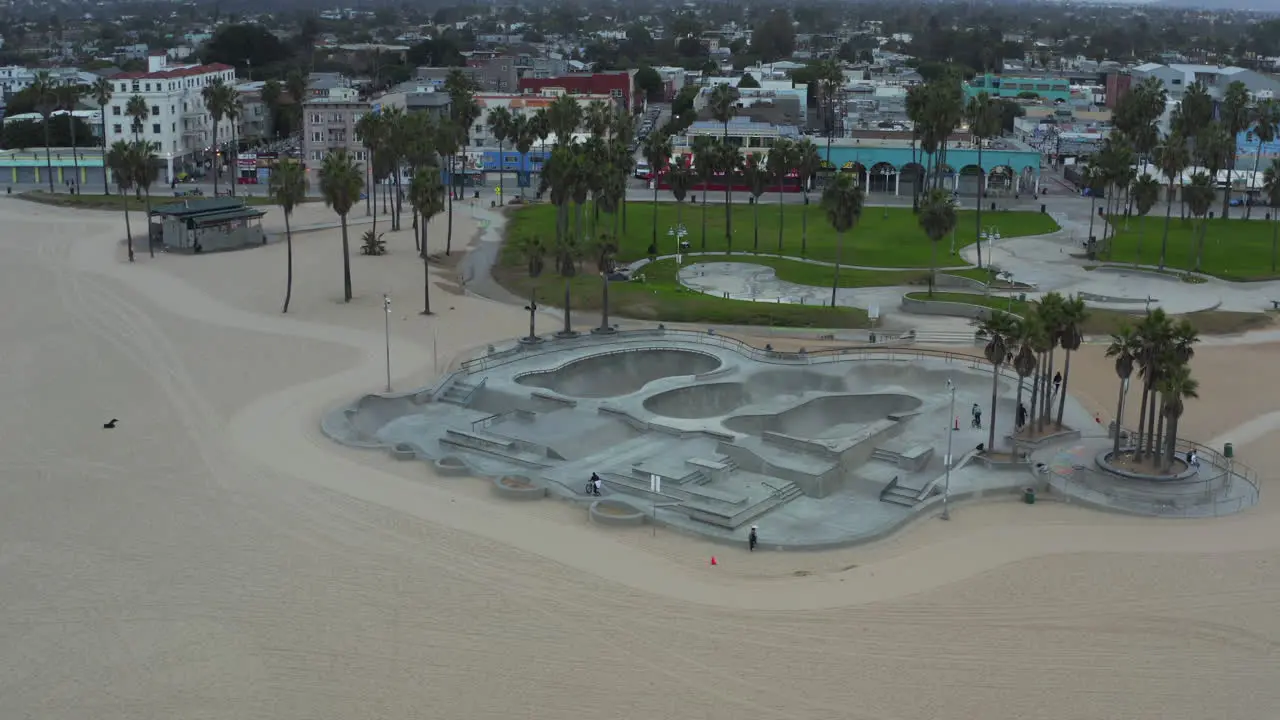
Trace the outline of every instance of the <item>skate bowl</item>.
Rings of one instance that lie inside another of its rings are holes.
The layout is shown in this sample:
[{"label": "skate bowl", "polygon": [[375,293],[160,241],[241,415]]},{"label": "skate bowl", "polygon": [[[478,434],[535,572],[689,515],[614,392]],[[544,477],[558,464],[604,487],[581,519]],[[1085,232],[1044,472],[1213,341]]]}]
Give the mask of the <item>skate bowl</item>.
[{"label": "skate bowl", "polygon": [[901,394],[869,394],[865,395],[841,395],[818,397],[778,414],[742,415],[726,419],[723,424],[728,430],[751,435],[762,435],[767,432],[812,439],[832,439],[852,436],[862,427],[877,421],[885,420],[891,415],[917,411],[923,403],[915,397]]},{"label": "skate bowl", "polygon": [[848,390],[845,380],[840,376],[817,372],[792,370],[766,370],[751,375],[749,379],[750,386],[755,394],[781,395],[814,392],[843,393]]},{"label": "skate bowl", "polygon": [[729,413],[752,402],[752,395],[744,383],[711,383],[679,388],[659,393],[646,399],[643,404],[644,409],[657,415],[681,419],[698,419],[718,417]]},{"label": "skate bowl", "polygon": [[520,385],[548,390],[568,397],[589,398],[617,397],[634,393],[653,381],[668,377],[698,375],[713,371],[721,367],[721,360],[712,354],[691,350],[669,349],[625,349],[594,355],[574,361],[553,369],[526,373],[515,378],[515,382]]},{"label": "skate bowl", "polygon": [[592,522],[612,526],[636,526],[644,523],[646,516],[644,512],[625,502],[613,499],[601,499],[592,503],[589,508],[589,515]]},{"label": "skate bowl", "polygon": [[535,484],[529,477],[520,475],[510,475],[493,479],[493,486],[495,493],[501,497],[516,500],[537,500],[546,497],[548,491],[545,487]]}]

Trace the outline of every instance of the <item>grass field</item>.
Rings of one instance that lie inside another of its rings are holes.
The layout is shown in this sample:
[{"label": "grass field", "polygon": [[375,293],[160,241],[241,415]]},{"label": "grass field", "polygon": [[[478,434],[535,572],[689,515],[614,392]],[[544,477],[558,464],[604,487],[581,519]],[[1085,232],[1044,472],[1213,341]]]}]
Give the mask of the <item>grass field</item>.
[{"label": "grass field", "polygon": [[[103,210],[124,210],[125,198],[118,194],[107,195],[95,194],[51,194],[41,191],[26,192],[18,197],[32,201],[56,206]],[[162,190],[153,190],[151,200],[153,207],[183,200],[174,196],[173,191],[166,188]],[[272,198],[260,195],[254,196],[237,196],[249,205],[257,206],[276,205]],[[131,210],[143,207],[140,203],[145,201],[145,195],[142,201],[132,195],[128,200]]]},{"label": "grass field", "polygon": [[[887,208],[866,207],[858,225],[846,235],[842,260],[844,264],[892,268],[929,268],[932,248],[910,208]],[[801,256],[802,218],[808,218],[807,258],[834,262],[837,238],[819,205],[783,205],[782,213],[784,240],[781,252],[778,248],[779,205],[765,202],[759,206],[759,252]],[[725,205],[712,202],[707,205],[705,245],[702,230],[702,205],[683,203],[682,221],[687,231],[686,240],[694,251],[724,252],[730,249],[725,237]],[[627,230],[621,236],[618,260],[625,262],[646,257],[653,238],[655,203],[630,202],[627,208]],[[1004,211],[983,213],[984,224],[997,226],[1003,238],[1055,232],[1059,227],[1047,214]],[[555,236],[556,209],[549,204],[537,204],[515,211],[508,225],[508,237],[541,236],[551,243]],[[733,252],[751,253],[755,243],[754,207],[746,204],[732,205]],[[658,254],[667,255],[675,252],[675,239],[666,233],[678,224],[678,205],[657,202],[656,215]],[[975,217],[971,211],[960,211],[956,237],[957,249],[976,241]],[[940,266],[963,264],[949,255],[950,239],[942,241],[937,260]],[[613,230],[613,217],[601,214],[599,230]],[[584,210],[584,224],[592,214],[590,206]]]},{"label": "grass field", "polygon": [[[1214,219],[1209,221],[1204,243],[1201,272],[1234,281],[1255,281],[1279,278],[1280,273],[1272,268],[1272,245],[1277,224],[1259,219]],[[1114,262],[1157,265],[1159,261],[1164,228],[1164,214],[1153,212],[1145,221],[1146,231],[1143,237],[1144,219],[1130,217],[1126,231],[1123,218],[1114,218],[1113,222],[1118,226],[1109,259]],[[1187,270],[1194,269],[1201,221],[1179,219],[1176,207],[1169,228],[1165,267]],[[1259,210],[1254,216],[1265,214],[1266,210]]]},{"label": "grass field", "polygon": [[[1187,319],[1201,334],[1236,334],[1272,326],[1273,317],[1267,314],[1224,311],[1202,311],[1173,317],[1177,319]],[[962,293],[936,293],[930,298],[926,292],[912,292],[906,296],[912,299],[964,303],[1008,311],[1018,315],[1026,315],[1033,308],[1033,303],[1014,300],[1011,305],[1008,295],[987,295]],[[1125,325],[1134,326],[1141,320],[1141,316],[1100,309],[1090,309],[1082,331],[1087,335],[1108,335],[1116,332]]]},{"label": "grass field", "polygon": [[[856,308],[809,306],[728,300],[690,290],[678,284],[676,263],[670,259],[648,264],[643,271],[645,281],[614,282],[609,285],[611,313],[616,316],[645,320],[720,325],[751,325],[840,329],[869,327],[867,312]],[[500,261],[493,269],[495,279],[516,295],[528,298],[532,290],[540,302],[558,306],[563,304],[565,279],[548,270],[537,278],[529,278],[523,261],[515,251],[505,246]],[[590,265],[590,273],[581,273],[571,280],[571,308],[583,311],[600,310],[602,302],[602,281]]]},{"label": "grass field", "polygon": [[[725,262],[741,262],[773,268],[778,279],[786,282],[817,287],[830,287],[834,279],[834,267],[795,260],[738,253],[731,255],[721,254],[691,255],[684,258],[685,264]],[[928,285],[929,269],[907,270],[874,270],[841,268],[838,287],[847,288],[866,287]],[[946,270],[946,274],[962,276],[985,282],[991,282],[990,272],[986,269],[966,268],[954,270]]]}]

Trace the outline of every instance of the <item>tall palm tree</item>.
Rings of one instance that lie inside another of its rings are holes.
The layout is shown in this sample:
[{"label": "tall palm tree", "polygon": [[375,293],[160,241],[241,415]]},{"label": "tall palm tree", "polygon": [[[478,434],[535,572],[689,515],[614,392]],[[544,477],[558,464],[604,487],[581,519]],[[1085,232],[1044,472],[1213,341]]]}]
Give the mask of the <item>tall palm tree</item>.
[{"label": "tall palm tree", "polygon": [[536,139],[531,115],[521,114],[512,117],[510,125],[508,138],[519,154],[520,158],[520,164],[518,186],[519,197],[524,200],[524,188],[527,181],[523,181],[525,175],[529,172],[528,155],[531,150]]},{"label": "tall palm tree", "polygon": [[321,193],[327,206],[333,209],[340,219],[342,234],[344,301],[349,302],[352,298],[352,289],[347,218],[350,211],[359,198],[363,183],[360,170],[346,150],[339,148],[328,153],[323,162],[319,175]]},{"label": "tall palm tree", "polygon": [[92,97],[98,106],[100,114],[100,127],[103,146],[104,160],[102,167],[104,194],[109,195],[109,184],[107,174],[107,165],[105,159],[107,135],[106,128],[106,108],[113,95],[113,84],[108,78],[100,77],[93,84],[90,91]]},{"label": "tall palm tree", "polygon": [[727,253],[731,254],[733,249],[732,228],[732,188],[743,167],[743,157],[739,147],[731,143],[721,141],[717,147],[714,159],[716,170],[723,174],[725,185],[725,212],[726,216],[725,233]]},{"label": "tall palm tree", "polygon": [[1037,428],[1042,433],[1051,415],[1052,383],[1048,381],[1055,376],[1055,350],[1060,342],[1063,326],[1062,306],[1064,302],[1063,296],[1056,292],[1050,292],[1041,297],[1035,308],[1035,312],[1040,318],[1045,329],[1045,345],[1041,346],[1041,353],[1045,359],[1043,363],[1045,370],[1043,374],[1044,380],[1040,389],[1041,400],[1037,417]]},{"label": "tall palm tree", "polygon": [[546,113],[547,123],[551,133],[555,138],[555,143],[557,147],[573,143],[573,136],[582,124],[583,116],[582,108],[574,97],[567,95],[560,95],[548,107]]},{"label": "tall palm tree", "polygon": [[455,120],[449,119],[439,123],[436,127],[435,147],[441,158],[448,181],[446,196],[447,203],[446,214],[447,221],[446,228],[446,256],[451,255],[453,206],[454,192],[457,183],[455,169],[457,156],[463,146],[464,135],[462,130]]},{"label": "tall palm tree", "polygon": [[1136,329],[1140,348],[1136,358],[1143,384],[1140,408],[1138,434],[1139,442],[1135,450],[1135,459],[1140,460],[1146,452],[1153,450],[1155,430],[1154,414],[1157,403],[1155,396],[1162,370],[1162,364],[1167,361],[1172,334],[1172,324],[1162,308],[1156,308],[1145,316]]},{"label": "tall palm tree", "polygon": [[1060,328],[1058,343],[1064,352],[1063,380],[1060,392],[1056,423],[1058,429],[1062,430],[1065,404],[1070,378],[1071,359],[1072,353],[1078,350],[1083,340],[1082,325],[1089,315],[1084,302],[1078,295],[1073,295],[1063,301],[1059,308]]},{"label": "tall palm tree", "polygon": [[1128,385],[1141,350],[1141,345],[1138,333],[1133,327],[1126,324],[1120,327],[1118,331],[1111,336],[1111,342],[1106,351],[1106,356],[1115,359],[1115,371],[1120,381],[1119,397],[1117,406],[1116,421],[1113,449],[1113,455],[1118,457],[1120,453],[1120,446],[1123,424],[1125,399]]},{"label": "tall palm tree", "polygon": [[1263,190],[1268,205],[1272,210],[1273,235],[1271,257],[1271,269],[1274,274],[1277,267],[1277,241],[1280,237],[1277,233],[1280,233],[1280,159],[1274,159],[1264,173],[1264,181]]},{"label": "tall palm tree", "polygon": [[286,294],[281,313],[287,313],[291,297],[293,273],[293,257],[290,218],[295,208],[305,201],[309,184],[301,162],[285,162],[277,165],[270,177],[269,187],[271,195],[283,212],[286,230],[287,254],[287,263]]},{"label": "tall palm tree", "polygon": [[826,157],[829,161],[831,155],[831,145],[836,132],[836,109],[839,99],[839,92],[844,84],[843,72],[838,62],[830,58],[818,64],[815,80],[816,88],[820,96],[820,105],[825,110],[824,117],[825,133],[827,138]]},{"label": "tall palm tree", "polygon": [[716,170],[718,149],[719,143],[709,136],[700,135],[694,137],[692,149],[694,168],[702,185],[702,212],[701,249],[704,253],[707,248],[707,195]]},{"label": "tall palm tree", "polygon": [[[721,83],[712,90],[708,103],[708,108],[713,119],[721,123],[723,128],[718,168],[725,173],[725,183],[726,245],[732,250],[732,189],[734,172],[740,164],[735,158],[738,154],[738,148],[730,142],[728,134],[728,124],[736,114],[737,91],[727,84]],[[729,148],[733,149],[734,155],[730,155]]]},{"label": "tall palm tree", "polygon": [[747,186],[752,202],[754,232],[753,239],[753,252],[759,253],[759,211],[760,199],[767,189],[770,178],[769,171],[757,154],[746,159],[743,168],[743,178]]},{"label": "tall palm tree", "polygon": [[155,178],[155,171],[157,158],[151,149],[151,143],[144,141],[133,143],[133,160],[131,167],[134,173],[134,187],[143,191],[145,198],[145,206],[147,222],[148,249],[150,256],[154,258],[154,247],[156,240],[152,233],[151,220],[152,207],[150,194],[150,190]]},{"label": "tall palm tree", "polygon": [[1227,188],[1223,194],[1221,218],[1227,219],[1229,215],[1233,171],[1237,160],[1237,136],[1249,127],[1253,113],[1250,103],[1249,91],[1243,82],[1233,80],[1226,89],[1218,111],[1219,121],[1230,141],[1226,146],[1226,157],[1224,166],[1229,170]]},{"label": "tall palm tree", "polygon": [[74,187],[78,190],[81,184],[75,129],[77,120],[74,114],[79,101],[89,91],[85,86],[70,82],[60,84],[55,88],[54,93],[57,100],[57,104],[67,115],[74,170]]},{"label": "tall palm tree", "polygon": [[221,79],[216,79],[202,89],[201,93],[207,111],[213,119],[213,140],[212,144],[215,150],[215,156],[219,160],[215,162],[214,171],[214,190],[216,195],[218,191],[218,179],[221,172],[221,162],[219,140],[219,126],[228,113],[232,104],[232,93],[235,89],[225,84]]},{"label": "tall palm tree", "polygon": [[721,123],[723,127],[722,142],[728,143],[728,124],[736,114],[737,93],[728,83],[721,83],[714,87],[709,98],[707,106],[713,119]]},{"label": "tall palm tree", "polygon": [[[635,127],[633,118],[626,109],[619,106],[613,112],[611,141],[615,148],[619,148],[621,152],[615,153],[613,161],[616,171],[622,173],[624,178],[629,177],[634,173],[635,165],[635,159],[630,147],[635,138]],[[628,204],[625,191],[619,201],[620,213],[615,214],[615,226],[620,214],[621,224],[621,233],[618,237],[625,236],[627,227],[627,213]]]},{"label": "tall palm tree", "polygon": [[[965,109],[965,117],[969,126],[969,131],[978,149],[978,164],[980,171],[976,192],[976,236],[980,237],[982,228],[981,219],[984,186],[987,173],[982,161],[984,141],[1000,134],[1001,120],[998,108],[993,104],[989,95],[983,91],[971,99]],[[981,242],[977,242],[977,266],[982,268]]]},{"label": "tall palm tree", "polygon": [[267,108],[270,118],[270,131],[269,136],[272,140],[278,137],[278,121],[284,89],[280,81],[275,79],[268,79],[264,84],[260,92],[261,101]]},{"label": "tall palm tree", "polygon": [[[683,203],[693,183],[693,173],[688,166],[688,155],[681,157],[678,161],[672,162],[666,177],[666,180],[677,206],[677,228],[683,227]],[[677,245],[676,252],[681,252],[679,245],[681,238],[676,238]]]},{"label": "tall palm tree", "polygon": [[1190,369],[1184,364],[1178,364],[1169,369],[1160,382],[1160,391],[1163,399],[1162,416],[1168,420],[1167,443],[1164,455],[1165,469],[1169,470],[1176,453],[1177,430],[1180,419],[1184,412],[1186,399],[1198,398],[1198,381],[1191,376]]},{"label": "tall palm tree", "polygon": [[140,141],[145,122],[152,114],[145,98],[140,95],[135,94],[129,98],[126,104],[125,115],[131,118],[131,130],[134,135],[134,141]]},{"label": "tall palm tree", "polygon": [[[1033,348],[1037,341],[1038,335],[1043,334],[1043,328],[1034,313],[1030,313],[1025,317],[1015,322],[1013,338],[1017,345],[1018,349],[1013,358],[1013,366],[1018,378],[1018,385],[1015,403],[1015,413],[1020,414],[1025,379],[1034,375],[1038,367],[1036,354]],[[1017,424],[1015,415],[1015,430],[1021,430],[1021,426]]]},{"label": "tall palm tree", "polygon": [[1161,189],[1160,182],[1145,172],[1133,185],[1132,193],[1135,205],[1135,211],[1142,220],[1142,223],[1134,265],[1141,264],[1143,240],[1145,240],[1146,218],[1156,203]]},{"label": "tall palm tree", "polygon": [[779,217],[778,240],[777,250],[781,252],[783,247],[785,207],[784,202],[784,188],[787,176],[795,166],[796,158],[796,148],[794,142],[785,138],[779,138],[769,150],[766,163],[767,175],[770,180],[777,183]]},{"label": "tall palm tree", "polygon": [[229,130],[231,137],[228,154],[229,163],[232,170],[229,190],[230,196],[235,196],[236,190],[239,180],[239,166],[238,161],[239,145],[239,134],[238,121],[243,114],[243,104],[239,93],[234,86],[228,86],[225,100],[226,104],[225,115],[229,125]]},{"label": "tall palm tree", "polygon": [[[1031,406],[1028,418],[1028,425],[1033,436],[1039,423],[1038,419],[1043,411],[1043,406],[1047,404],[1047,400],[1041,400],[1049,380],[1047,356],[1053,346],[1052,328],[1047,325],[1043,313],[1034,310],[1024,318],[1022,342],[1026,352],[1030,354],[1032,366]],[[1019,361],[1015,360],[1015,369]]]},{"label": "tall palm tree", "polygon": [[928,192],[921,206],[918,221],[930,241],[932,246],[929,282],[929,296],[933,296],[936,284],[937,252],[938,245],[955,230],[958,221],[955,204],[950,193],[942,189],[933,189]]},{"label": "tall palm tree", "polygon": [[1162,174],[1168,182],[1167,206],[1158,268],[1164,269],[1167,255],[1167,244],[1170,227],[1172,203],[1176,192],[1175,187],[1182,185],[1181,178],[1190,161],[1186,138],[1176,133],[1168,136],[1155,152],[1156,163]]},{"label": "tall palm tree", "polygon": [[672,143],[671,138],[659,131],[651,133],[644,141],[643,152],[652,174],[652,181],[654,197],[652,211],[652,233],[651,244],[648,250],[650,256],[656,255],[658,251],[658,212],[659,174],[666,166],[672,154]]},{"label": "tall palm tree", "polygon": [[987,447],[990,452],[995,450],[995,432],[997,413],[998,382],[1001,366],[1007,360],[1018,329],[1015,316],[993,309],[981,325],[981,330],[988,340],[984,348],[984,355],[991,364],[993,377],[992,381],[989,435]]},{"label": "tall palm tree", "polygon": [[[525,262],[529,278],[534,281],[540,276],[545,266],[545,258],[548,253],[547,244],[543,238],[535,235],[522,237],[516,240],[516,249]],[[535,322],[537,306],[536,302],[537,288],[536,283],[530,283],[530,302],[527,308],[529,312],[529,335],[524,340],[528,343],[536,343],[542,340],[536,335]]]},{"label": "tall palm tree", "polygon": [[372,224],[372,231],[376,237],[378,204],[377,200],[377,183],[380,177],[378,173],[381,151],[386,147],[389,131],[386,116],[380,112],[367,112],[360,117],[355,124],[354,129],[357,140],[365,147],[368,159],[365,165],[365,178],[366,194],[374,199],[371,204]]},{"label": "tall palm tree", "polygon": [[[1252,178],[1256,178],[1264,146],[1274,141],[1280,131],[1280,104],[1273,99],[1263,99],[1254,107],[1252,117],[1254,135],[1258,142],[1250,184],[1253,182]],[[1251,217],[1252,204],[1246,204],[1246,218]]]},{"label": "tall palm tree", "polygon": [[419,253],[423,264],[424,277],[424,315],[431,315],[430,296],[429,254],[427,239],[427,232],[431,218],[445,210],[444,190],[439,170],[434,165],[426,165],[416,170],[410,183],[408,194],[411,207],[415,215],[414,221],[415,227],[419,227],[422,234]]},{"label": "tall palm tree", "polygon": [[300,134],[303,130],[303,116],[305,111],[304,104],[309,95],[309,76],[299,68],[293,68],[286,74],[284,88],[292,102],[293,130]]},{"label": "tall palm tree", "polygon": [[609,103],[599,100],[591,102],[584,111],[582,117],[582,124],[588,133],[597,137],[606,138],[613,124],[614,113]]},{"label": "tall palm tree", "polygon": [[104,157],[104,165],[110,169],[111,174],[124,200],[124,214],[126,222],[127,238],[127,250],[129,262],[134,262],[134,254],[129,213],[129,196],[133,186],[135,174],[133,167],[135,159],[132,145],[124,140],[114,142]]},{"label": "tall palm tree", "polygon": [[418,139],[413,136],[422,129],[410,118],[401,107],[389,107],[383,111],[385,127],[384,165],[389,168],[392,180],[394,215],[392,215],[392,230],[397,231],[401,229],[402,197],[404,193],[402,180],[403,170],[413,146]]},{"label": "tall palm tree", "polygon": [[809,195],[813,178],[822,166],[822,160],[819,156],[817,146],[808,138],[800,140],[795,147],[794,160],[802,188],[803,202],[801,215],[802,219],[802,236],[801,257],[807,256],[807,211],[810,201]]},{"label": "tall palm tree", "polygon": [[38,71],[29,89],[31,96],[34,100],[36,110],[42,117],[45,140],[47,180],[50,194],[54,192],[50,145],[50,116],[58,104],[58,90],[59,82],[46,71]]},{"label": "tall palm tree", "polygon": [[505,107],[500,106],[491,109],[486,120],[486,124],[491,134],[496,141],[499,149],[498,172],[499,185],[498,190],[499,205],[504,205],[506,201],[503,182],[505,171],[504,155],[503,151],[507,140],[515,140],[514,119],[510,111]]},{"label": "tall palm tree", "polygon": [[842,173],[824,188],[822,204],[830,224],[837,233],[837,243],[834,275],[831,296],[831,308],[836,307],[836,293],[839,286],[839,274],[845,233],[855,227],[861,216],[865,196],[863,190],[853,179],[851,175]]},{"label": "tall palm tree", "polygon": [[1201,219],[1195,254],[1194,271],[1201,271],[1204,242],[1208,224],[1208,215],[1214,199],[1214,183],[1206,173],[1196,172],[1191,176],[1190,181],[1184,188],[1184,194],[1189,209],[1193,216]]}]

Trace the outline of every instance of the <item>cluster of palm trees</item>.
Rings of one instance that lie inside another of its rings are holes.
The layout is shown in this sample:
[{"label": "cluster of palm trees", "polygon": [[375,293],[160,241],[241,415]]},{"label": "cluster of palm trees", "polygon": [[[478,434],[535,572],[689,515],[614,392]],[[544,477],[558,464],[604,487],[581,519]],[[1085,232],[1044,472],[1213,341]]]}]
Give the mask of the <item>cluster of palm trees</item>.
[{"label": "cluster of palm trees", "polygon": [[[47,71],[41,71],[36,74],[31,87],[31,92],[36,102],[36,110],[42,117],[45,136],[46,164],[46,174],[50,192],[54,192],[50,145],[50,125],[54,112],[64,110],[68,123],[75,174],[75,186],[80,186],[79,156],[77,152],[76,123],[74,113],[81,99],[93,98],[103,109],[111,96],[111,82],[105,78],[100,78],[91,86],[58,80]],[[105,121],[106,113],[104,108],[101,118],[102,137],[105,138]],[[103,184],[107,186],[106,163],[103,167]]]},{"label": "cluster of palm trees", "polygon": [[[130,192],[145,194],[147,213],[146,217],[150,219],[150,189],[154,179],[154,170],[156,159],[149,143],[142,141],[116,141],[108,150],[104,158],[104,168],[109,169],[112,177],[124,200],[124,214],[126,222],[128,261],[133,262],[135,258],[129,212],[129,198]],[[150,223],[148,219],[147,226],[148,246],[151,256],[154,257],[154,243],[150,235]]]},{"label": "cluster of palm trees", "polygon": [[[201,94],[207,111],[213,119],[212,145],[216,151],[221,149],[218,138],[220,125],[224,119],[230,122],[231,138],[227,146],[229,150],[227,161],[232,170],[232,181],[230,185],[230,194],[234,196],[238,171],[237,159],[238,151],[238,144],[236,120],[240,117],[243,111],[242,101],[235,87],[225,83],[219,78],[201,89]],[[216,195],[218,191],[220,168],[220,162],[215,162],[214,173],[214,190]],[[140,128],[140,124],[135,122],[134,129],[136,134]],[[142,110],[146,110],[144,101]]]},{"label": "cluster of palm trees", "polygon": [[[1128,452],[1135,463],[1147,463],[1167,472],[1175,459],[1178,423],[1183,414],[1186,400],[1198,397],[1198,382],[1191,374],[1189,367],[1198,337],[1196,330],[1185,320],[1175,322],[1159,308],[1150,313],[1135,327],[1125,327],[1113,335],[1106,354],[1113,359],[1120,386],[1113,454],[1119,458],[1123,450]],[[1136,368],[1143,383],[1138,428],[1129,448],[1122,448],[1120,431],[1124,415],[1125,398],[1130,378]]]},{"label": "cluster of palm trees", "polygon": [[[1135,260],[1141,263],[1146,217],[1158,202],[1162,184],[1167,187],[1164,228],[1158,254],[1158,266],[1163,269],[1167,260],[1169,231],[1176,198],[1183,220],[1189,215],[1199,221],[1193,240],[1193,270],[1201,270],[1204,245],[1221,173],[1226,170],[1229,181],[1236,171],[1237,134],[1250,128],[1259,145],[1252,169],[1257,172],[1264,144],[1274,141],[1280,131],[1280,103],[1270,99],[1252,101],[1243,82],[1230,83],[1215,114],[1215,102],[1201,82],[1189,86],[1171,116],[1171,131],[1162,141],[1156,126],[1165,108],[1166,92],[1156,79],[1140,84],[1123,97],[1115,112],[1115,129],[1085,170],[1085,181],[1094,197],[1105,196],[1104,214],[1109,218],[1134,215],[1144,218]],[[1269,206],[1280,210],[1280,160],[1273,160],[1264,171],[1263,196]],[[1104,222],[1102,248],[1107,253],[1118,229],[1116,221]],[[1140,177],[1134,167],[1153,163],[1162,177],[1158,179],[1144,172]],[[1231,192],[1222,192],[1220,217],[1229,218]],[[1272,272],[1276,272],[1278,234],[1273,230]]]}]

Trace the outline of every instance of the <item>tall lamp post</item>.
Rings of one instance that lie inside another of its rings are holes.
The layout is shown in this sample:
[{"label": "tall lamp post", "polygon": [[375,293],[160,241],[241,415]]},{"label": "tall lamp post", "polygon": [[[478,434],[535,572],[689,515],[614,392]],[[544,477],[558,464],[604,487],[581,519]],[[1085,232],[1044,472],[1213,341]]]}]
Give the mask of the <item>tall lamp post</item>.
[{"label": "tall lamp post", "polygon": [[391,301],[388,294],[384,294],[384,324],[386,359],[386,393],[392,392],[391,377],[391,366],[389,336],[389,318],[391,310]]},{"label": "tall lamp post", "polygon": [[667,233],[669,237],[673,237],[676,241],[676,257],[677,265],[681,265],[682,257],[684,238],[688,233],[686,227],[682,224],[676,226],[669,228]]},{"label": "tall lamp post", "polygon": [[955,404],[956,390],[952,381],[948,378],[947,387],[950,392],[950,414],[955,425],[949,424],[947,448],[945,459],[945,469],[942,520],[950,520],[949,511],[950,478],[952,463],[952,444],[953,434],[958,424],[955,413]]}]

